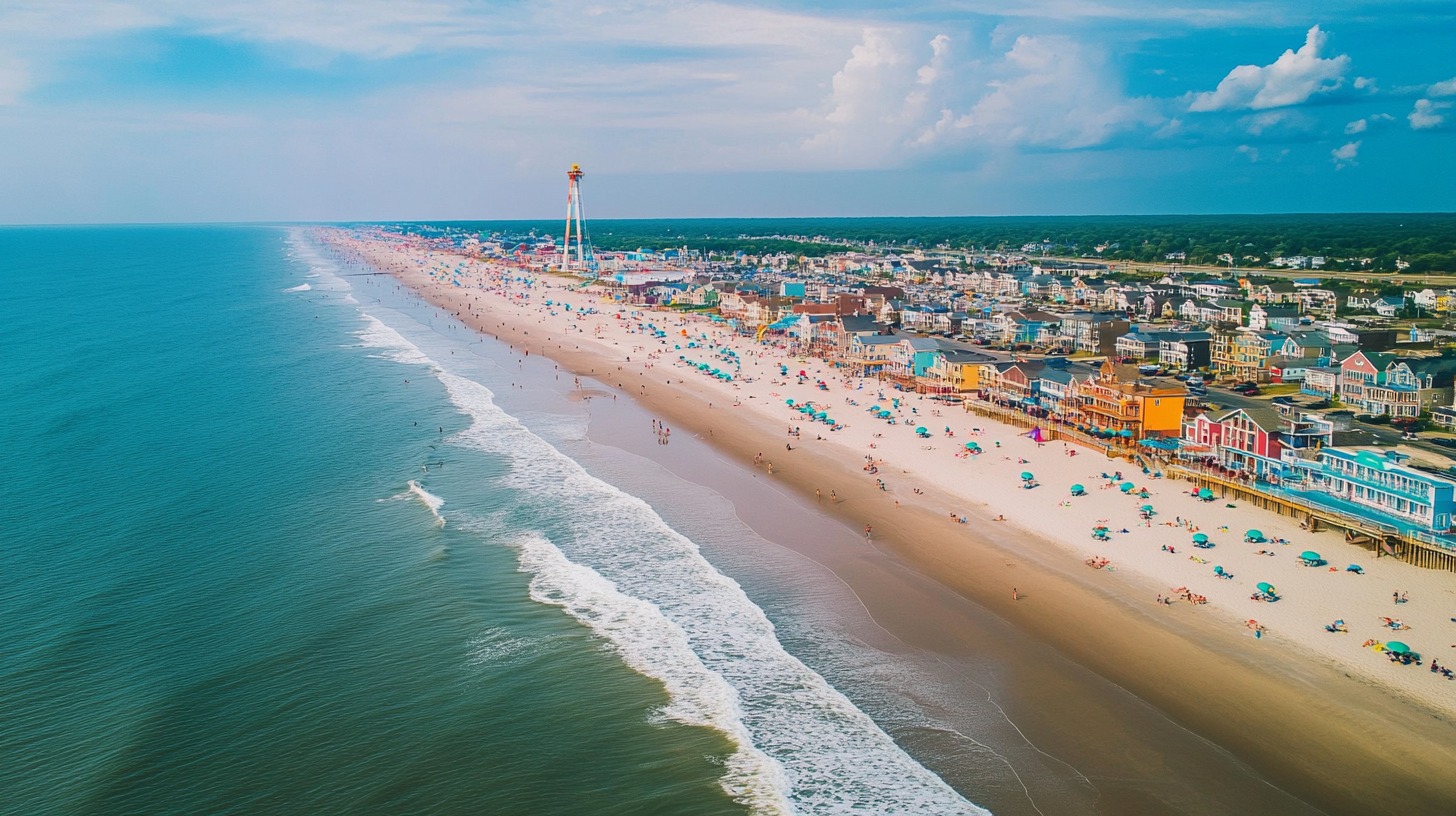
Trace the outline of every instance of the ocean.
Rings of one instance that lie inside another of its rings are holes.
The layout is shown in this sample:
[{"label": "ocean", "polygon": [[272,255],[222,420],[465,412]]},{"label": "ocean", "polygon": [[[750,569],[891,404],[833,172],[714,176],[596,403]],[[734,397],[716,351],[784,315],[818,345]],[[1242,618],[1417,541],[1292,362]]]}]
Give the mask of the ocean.
[{"label": "ocean", "polygon": [[[743,529],[726,497],[653,471],[639,457],[589,439],[588,409],[541,359],[522,360],[399,290],[391,279],[343,266],[293,227],[16,228],[0,230],[0,263],[9,290],[0,305],[0,376],[5,384],[0,619],[7,628],[0,677],[0,812],[49,813],[976,814],[974,781],[953,787],[910,755],[821,671],[855,647],[822,642],[787,593],[803,590],[774,570],[722,569]],[[999,755],[964,760],[1002,769]]]}]

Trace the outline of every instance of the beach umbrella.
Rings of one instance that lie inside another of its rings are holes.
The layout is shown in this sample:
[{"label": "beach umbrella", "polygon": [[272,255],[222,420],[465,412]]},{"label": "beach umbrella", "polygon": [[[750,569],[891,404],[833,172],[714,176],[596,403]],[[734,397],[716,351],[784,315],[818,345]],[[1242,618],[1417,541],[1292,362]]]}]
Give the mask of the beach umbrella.
[{"label": "beach umbrella", "polygon": [[1203,533],[1195,533],[1192,537],[1193,542],[1197,544],[1202,543],[1206,543],[1209,538],[1207,534]]},{"label": "beach umbrella", "polygon": [[795,405],[795,400],[790,398],[785,400],[786,405],[791,406]]},{"label": "beach umbrella", "polygon": [[1146,504],[1141,506],[1140,510],[1147,512],[1152,512],[1154,508],[1150,505]]},{"label": "beach umbrella", "polygon": [[1133,436],[1133,432],[1129,429],[1124,429],[1118,432],[1121,437],[1125,438],[1129,438]]},{"label": "beach umbrella", "polygon": [[883,410],[881,405],[876,404],[869,409],[872,412],[879,412]]},{"label": "beach umbrella", "polygon": [[1212,499],[1213,495],[1212,491],[1207,488],[1202,489],[1198,490],[1198,497],[1202,499]]},{"label": "beach umbrella", "polygon": [[1034,476],[1031,472],[1022,472],[1019,477],[1024,481],[1028,481],[1033,480]]},{"label": "beach umbrella", "polygon": [[827,417],[827,412],[821,411],[816,413],[816,418],[823,419]]},{"label": "beach umbrella", "polygon": [[916,434],[924,434],[928,433],[927,428],[920,426],[915,429]]},{"label": "beach umbrella", "polygon": [[1301,559],[1307,561],[1319,561],[1323,560],[1318,552],[1310,551],[1304,551],[1300,556]]},{"label": "beach umbrella", "polygon": [[1253,542],[1260,542],[1264,540],[1264,534],[1259,530],[1255,529],[1251,529],[1246,532],[1246,539]]},{"label": "beach umbrella", "polygon": [[879,418],[886,419],[891,417],[891,412],[887,410],[883,410],[879,412]]},{"label": "beach umbrella", "polygon": [[1401,655],[1408,654],[1410,651],[1410,647],[1405,643],[1398,641],[1390,641],[1385,644],[1385,649],[1396,654]]},{"label": "beach umbrella", "polygon": [[1221,575],[1225,574],[1224,568],[1217,565],[1213,567],[1213,571],[1215,575]]},{"label": "beach umbrella", "polygon": [[1256,589],[1265,594],[1271,595],[1275,594],[1275,589],[1272,584],[1265,582],[1261,582],[1256,585]]},{"label": "beach umbrella", "polygon": [[1075,484],[1071,486],[1070,490],[1073,495],[1078,495],[1086,491],[1085,490],[1084,486],[1080,484]]},{"label": "beach umbrella", "polygon": [[1125,482],[1120,485],[1120,490],[1125,493],[1129,492],[1133,490],[1135,486],[1132,482]]}]

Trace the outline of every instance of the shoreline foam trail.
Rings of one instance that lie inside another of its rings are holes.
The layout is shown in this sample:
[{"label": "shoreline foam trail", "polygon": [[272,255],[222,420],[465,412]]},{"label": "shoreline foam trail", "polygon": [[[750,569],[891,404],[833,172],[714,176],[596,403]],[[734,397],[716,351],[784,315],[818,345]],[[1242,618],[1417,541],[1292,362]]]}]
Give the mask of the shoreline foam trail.
[{"label": "shoreline foam trail", "polygon": [[[520,492],[526,505],[539,504],[540,517],[563,517],[548,508],[568,506],[573,498],[585,498],[591,509],[567,525],[569,533],[561,542],[532,533],[512,540],[522,571],[531,574],[531,598],[560,608],[605,639],[628,666],[663,683],[670,699],[663,716],[687,724],[714,728],[739,747],[725,762],[724,789],[737,800],[764,814],[833,811],[837,796],[848,796],[883,813],[986,814],[906,754],[868,716],[776,643],[772,625],[735,584],[703,560],[695,544],[665,524],[647,504],[592,476],[496,406],[487,387],[446,371],[395,331],[380,330],[377,319],[365,313],[372,326],[368,345],[385,350],[381,357],[407,364],[428,364],[445,387],[451,402],[472,420],[470,427],[451,438],[455,443],[504,457],[513,464],[501,483]],[[424,501],[416,482],[410,490]]]},{"label": "shoreline foam trail", "polygon": [[[1441,627],[1452,598],[1446,577],[1390,562],[1367,562],[1365,577],[1291,567],[1296,553],[1317,548],[1333,561],[1345,551],[1335,540],[1302,533],[1276,517],[1243,507],[1218,509],[1196,502],[1175,482],[1133,479],[1149,488],[1155,523],[1139,526],[1138,501],[1098,487],[1098,475],[1127,465],[1030,441],[1005,426],[910,397],[898,407],[901,417],[936,430],[928,440],[867,417],[880,385],[833,382],[828,392],[776,377],[774,353],[696,321],[683,324],[719,349],[729,348],[754,382],[719,383],[674,364],[678,351],[636,328],[638,320],[615,318],[620,309],[578,290],[579,283],[546,277],[509,287],[519,273],[395,243],[364,242],[336,232],[328,237],[336,248],[368,260],[477,329],[560,360],[565,367],[638,398],[683,430],[694,427],[737,456],[755,448],[776,464],[773,477],[807,492],[832,487],[843,501],[829,510],[874,526],[876,543],[958,592],[977,598],[1104,676],[1113,679],[1325,807],[1341,811],[1355,801],[1449,802],[1454,791],[1431,772],[1450,757],[1453,694],[1422,669],[1392,666],[1357,644],[1381,635],[1379,617],[1400,615],[1412,628],[1406,641],[1439,660],[1448,634]],[[798,422],[782,404],[787,399],[823,401],[851,427],[834,433],[804,429],[825,439],[793,438],[794,450],[778,450],[786,425]],[[1166,518],[1192,519],[1217,542],[1218,561],[1195,562],[1187,528],[1160,526]],[[1154,606],[1150,596],[1182,585],[1210,599],[1208,607]],[[1279,604],[1252,604],[1243,585],[1271,579],[1287,598]],[[1240,530],[1256,527],[1299,544],[1249,547],[1236,540]],[[952,456],[974,427],[988,452],[977,459]],[[1112,543],[1086,544],[1092,524],[1103,518],[1118,534]],[[1394,581],[1415,597],[1394,614],[1384,587]],[[858,466],[872,455],[890,489],[880,492]],[[1116,573],[1081,568],[1084,556],[1110,557]],[[1353,634],[1328,634],[1321,626],[1337,617],[1347,621]],[[1016,474],[1033,469],[1042,488],[1022,490]],[[1092,495],[1072,500],[1066,490],[1074,481],[1090,486]],[[1269,633],[1257,641],[1243,621],[1256,616]],[[819,369],[811,379],[836,380],[821,362],[788,363]],[[647,313],[643,318],[678,327],[678,315]],[[1237,576],[1228,582],[1211,578],[1215,562]],[[1381,690],[1395,691],[1417,704],[1384,699]],[[950,512],[978,522],[965,526],[949,522]],[[583,315],[582,307],[599,306],[603,314]],[[1007,516],[1006,523],[989,522],[992,512]],[[1008,555],[1020,571],[1006,572]],[[1014,585],[1024,600],[1009,599]]]}]

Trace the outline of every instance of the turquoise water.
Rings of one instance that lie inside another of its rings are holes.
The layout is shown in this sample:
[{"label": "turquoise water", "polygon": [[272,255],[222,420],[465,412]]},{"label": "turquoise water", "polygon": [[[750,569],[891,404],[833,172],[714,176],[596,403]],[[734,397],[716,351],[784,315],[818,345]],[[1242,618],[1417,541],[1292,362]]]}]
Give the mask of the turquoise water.
[{"label": "turquoise water", "polygon": [[857,708],[781,648],[766,617],[643,502],[594,478],[495,404],[486,382],[503,371],[487,350],[384,294],[385,284],[348,277],[325,256],[283,228],[0,229],[0,260],[8,290],[0,305],[4,502],[0,507],[0,620],[7,629],[0,669],[0,809],[21,813],[837,813],[961,813],[978,811],[901,752]]}]

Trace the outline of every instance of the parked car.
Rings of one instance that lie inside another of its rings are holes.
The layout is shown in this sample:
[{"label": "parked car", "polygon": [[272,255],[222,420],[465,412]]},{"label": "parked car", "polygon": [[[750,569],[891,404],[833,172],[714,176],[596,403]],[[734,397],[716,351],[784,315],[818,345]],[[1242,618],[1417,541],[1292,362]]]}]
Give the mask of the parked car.
[{"label": "parked car", "polygon": [[1189,375],[1185,373],[1180,373],[1173,375],[1173,379],[1180,381],[1185,381],[1189,380]]},{"label": "parked car", "polygon": [[1250,381],[1243,381],[1230,386],[1231,390],[1238,391],[1244,391],[1244,390],[1257,387],[1257,383]]},{"label": "parked car", "polygon": [[1446,438],[1429,438],[1427,441],[1440,446],[1448,448],[1456,448],[1456,439]]},{"label": "parked car", "polygon": [[1312,410],[1321,410],[1331,408],[1331,403],[1327,398],[1310,404],[1307,407]]},{"label": "parked car", "polygon": [[1259,396],[1263,392],[1256,386],[1238,391],[1243,395],[1248,397]]}]

